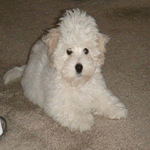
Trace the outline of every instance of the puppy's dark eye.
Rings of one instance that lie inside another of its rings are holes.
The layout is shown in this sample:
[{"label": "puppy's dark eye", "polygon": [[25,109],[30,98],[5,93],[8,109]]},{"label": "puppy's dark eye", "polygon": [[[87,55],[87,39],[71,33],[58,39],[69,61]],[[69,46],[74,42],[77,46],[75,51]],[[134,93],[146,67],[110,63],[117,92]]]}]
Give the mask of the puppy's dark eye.
[{"label": "puppy's dark eye", "polygon": [[74,52],[70,49],[68,49],[67,52],[68,55],[70,55]]},{"label": "puppy's dark eye", "polygon": [[87,48],[83,48],[85,49],[83,50],[86,55],[90,52],[89,51]]}]

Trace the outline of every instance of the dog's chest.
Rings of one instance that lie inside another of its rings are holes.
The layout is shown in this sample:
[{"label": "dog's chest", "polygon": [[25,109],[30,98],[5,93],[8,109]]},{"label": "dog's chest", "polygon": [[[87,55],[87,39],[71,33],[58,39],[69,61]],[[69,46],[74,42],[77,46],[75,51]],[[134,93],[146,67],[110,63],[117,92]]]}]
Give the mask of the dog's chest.
[{"label": "dog's chest", "polygon": [[90,87],[86,86],[78,87],[64,86],[58,89],[60,90],[57,93],[57,94],[60,93],[59,97],[61,97],[61,98],[64,103],[71,103],[78,106],[83,108],[84,109],[89,109],[87,110],[91,109],[94,99],[93,93]]}]

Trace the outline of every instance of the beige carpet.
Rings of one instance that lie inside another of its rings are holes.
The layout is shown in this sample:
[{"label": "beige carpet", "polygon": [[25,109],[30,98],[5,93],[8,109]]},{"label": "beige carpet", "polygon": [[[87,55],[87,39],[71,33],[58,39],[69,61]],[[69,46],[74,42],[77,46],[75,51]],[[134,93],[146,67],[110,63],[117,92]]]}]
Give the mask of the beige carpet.
[{"label": "beige carpet", "polygon": [[[150,76],[150,0],[36,0],[1,0],[0,5],[0,114],[6,118],[8,123],[8,131],[4,138],[0,141],[0,150],[150,150]],[[51,28],[61,12],[66,9],[76,7],[84,9],[96,19],[101,32],[110,36],[111,40],[107,46],[107,51],[105,63],[103,67],[103,74],[107,84],[114,94],[117,95],[129,110],[129,117],[125,120],[111,120],[101,117],[95,116],[95,123],[92,130],[84,133],[72,132],[67,129],[62,127],[45,114],[42,109],[28,101],[24,96],[19,82],[15,83],[6,87],[3,85],[2,78],[4,73],[9,69],[17,65],[25,64],[29,49],[32,44],[42,33],[47,28]]]}]

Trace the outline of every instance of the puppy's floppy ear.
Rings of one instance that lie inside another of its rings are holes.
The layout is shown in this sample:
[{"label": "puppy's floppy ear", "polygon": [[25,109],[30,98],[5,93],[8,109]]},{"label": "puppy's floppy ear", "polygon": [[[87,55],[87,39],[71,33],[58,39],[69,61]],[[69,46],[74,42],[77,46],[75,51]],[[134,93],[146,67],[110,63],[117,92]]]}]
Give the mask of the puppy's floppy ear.
[{"label": "puppy's floppy ear", "polygon": [[60,34],[61,34],[59,30],[55,28],[51,29],[50,29],[47,34],[42,37],[43,42],[47,45],[49,49],[48,50],[48,55],[50,59],[51,66],[53,66],[53,53],[55,49],[57,46],[58,41]]},{"label": "puppy's floppy ear", "polygon": [[99,57],[99,61],[100,65],[103,65],[104,64],[104,60],[105,58],[104,54],[106,51],[105,46],[108,42],[110,39],[109,37],[103,34],[99,33],[98,35],[98,39],[99,47],[101,53]]}]

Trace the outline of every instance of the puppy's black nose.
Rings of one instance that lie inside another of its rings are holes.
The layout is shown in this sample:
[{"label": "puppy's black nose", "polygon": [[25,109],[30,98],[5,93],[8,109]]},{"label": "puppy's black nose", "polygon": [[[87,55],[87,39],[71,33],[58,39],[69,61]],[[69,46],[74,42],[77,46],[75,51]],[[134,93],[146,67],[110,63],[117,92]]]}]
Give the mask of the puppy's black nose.
[{"label": "puppy's black nose", "polygon": [[75,68],[77,73],[81,73],[83,68],[83,66],[82,65],[78,63],[79,64],[76,64]]}]

